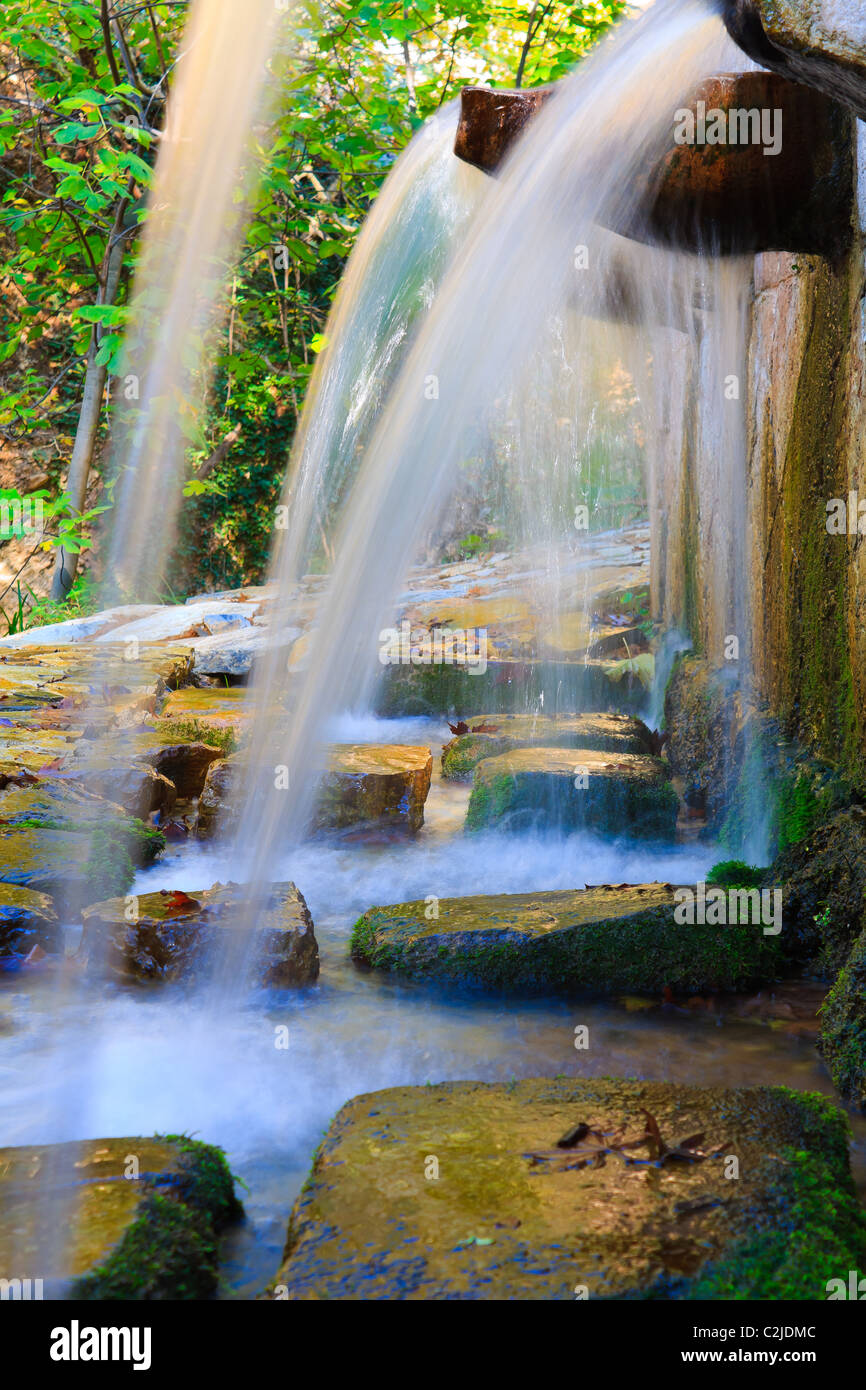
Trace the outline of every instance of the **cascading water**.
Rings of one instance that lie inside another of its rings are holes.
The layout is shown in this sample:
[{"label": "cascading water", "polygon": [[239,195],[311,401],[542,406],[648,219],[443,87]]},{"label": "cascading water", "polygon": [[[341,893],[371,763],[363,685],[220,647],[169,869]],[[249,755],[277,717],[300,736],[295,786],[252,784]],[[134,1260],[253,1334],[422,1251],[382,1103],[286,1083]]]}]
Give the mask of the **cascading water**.
[{"label": "cascading water", "polygon": [[[604,228],[633,226],[638,212],[635,174],[654,163],[669,142],[671,107],[708,72],[744,65],[701,0],[660,0],[650,13],[607,43],[568,80],[528,130],[498,181],[488,181],[451,157],[455,113],[446,111],[416,137],[384,186],[350,263],[311,389],[284,499],[289,526],[274,561],[272,641],[255,671],[254,740],[247,756],[248,795],[233,842],[187,853],[139,876],[134,888],[198,888],[217,879],[244,879],[251,902],[245,925],[254,929],[256,897],[291,872],[309,899],[326,966],[319,992],[249,1008],[237,957],[223,961],[219,1016],[198,997],[54,999],[24,1037],[31,1063],[39,1055],[42,1110],[34,1114],[31,1076],[10,1078],[16,1141],[197,1128],[228,1148],[266,1206],[282,1215],[319,1132],[338,1104],[364,1088],[457,1076],[553,1072],[567,1065],[570,1024],[565,1007],[420,999],[388,984],[357,980],[344,958],[351,919],[374,902],[466,893],[578,886],[585,877],[696,881],[713,859],[711,848],[644,853],[582,837],[449,840],[434,829],[425,843],[353,857],[351,849],[303,842],[324,744],[339,719],[367,704],[378,673],[377,635],[437,519],[453,501],[464,460],[494,451],[518,544],[543,555],[526,582],[527,596],[557,624],[559,607],[589,606],[591,574],[574,521],[575,504],[588,500],[599,514],[613,501],[647,507],[653,531],[678,529],[689,494],[707,531],[714,640],[739,635],[741,668],[747,664],[750,625],[739,550],[746,525],[744,451],[736,409],[726,413],[725,380],[742,374],[744,268],[639,244]],[[174,388],[200,353],[216,300],[213,267],[230,254],[231,239],[214,208],[234,188],[267,50],[263,12],[237,16],[244,37],[218,30],[245,85],[233,103],[214,63],[195,81],[233,125],[222,139],[204,119],[195,128],[217,165],[208,187],[183,143],[165,146],[184,213],[168,220],[185,238],[153,249],[139,303],[171,283],[171,318],[154,324],[129,471],[123,480],[113,562],[136,598],[167,544],[181,479]],[[694,1047],[686,1022],[617,1024],[599,1005],[592,1021],[606,1041],[586,1066],[628,1072],[694,1079]],[[707,418],[718,468],[688,480],[673,424],[697,382],[714,402]],[[749,1035],[732,1048],[732,1075],[749,1065],[755,1078],[822,1084],[790,1038],[776,1051]],[[659,613],[682,615],[682,576],[672,571],[661,584]],[[705,1080],[725,1080],[727,1061],[705,1046],[700,1063]],[[318,553],[332,558],[329,577],[314,587],[302,582]],[[313,604],[314,630],[298,650],[294,614]],[[291,1055],[274,1053],[272,1031],[290,1019]],[[599,454],[620,493],[593,491]],[[63,1013],[55,1045],[38,1031]],[[623,410],[600,408],[620,382]]]},{"label": "cascading water", "polygon": [[[249,762],[250,787],[236,844],[245,877],[259,891],[273,879],[276,853],[300,839],[309,814],[326,720],[368,695],[376,673],[376,638],[425,533],[453,490],[457,466],[496,428],[496,402],[521,387],[521,374],[531,371],[534,352],[544,355],[563,305],[568,304],[577,330],[573,359],[576,381],[590,379],[599,304],[605,300],[622,240],[599,233],[599,227],[633,227],[641,216],[636,174],[656,163],[670,142],[671,92],[687,92],[730,59],[732,48],[718,19],[698,0],[661,0],[652,11],[602,47],[568,79],[528,130],[499,180],[490,188],[383,405],[354,487],[343,501],[331,575],[318,600],[313,631],[305,644],[303,673],[291,674],[282,700],[284,655],[275,650],[257,674],[256,740]],[[287,500],[315,489],[307,453],[322,431],[333,438],[333,392],[324,361],[290,475]],[[298,506],[274,570],[281,611],[290,609],[310,547],[310,505]],[[638,279],[638,295],[657,309],[657,290]],[[663,92],[655,80],[660,63],[667,74]],[[576,254],[582,247],[590,252],[585,263]]]}]

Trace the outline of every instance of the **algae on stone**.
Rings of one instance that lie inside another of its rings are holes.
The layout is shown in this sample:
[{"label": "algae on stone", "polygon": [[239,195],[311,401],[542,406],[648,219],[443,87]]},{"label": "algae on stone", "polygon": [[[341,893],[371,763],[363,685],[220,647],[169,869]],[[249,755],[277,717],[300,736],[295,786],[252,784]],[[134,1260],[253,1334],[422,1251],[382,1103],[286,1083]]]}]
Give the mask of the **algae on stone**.
[{"label": "algae on stone", "polygon": [[[104,1300],[202,1299],[213,1295],[219,1280],[219,1232],[243,1215],[222,1150],[181,1136],[108,1139],[0,1149],[0,1264],[14,1275],[19,1267],[40,1269],[47,1286],[56,1296]],[[62,1222],[62,1239],[54,1222]]]},{"label": "algae on stone", "polygon": [[469,732],[453,737],[443,748],[441,758],[443,778],[470,778],[481,759],[510,752],[519,747],[561,747],[648,754],[652,751],[649,731],[639,719],[620,714],[594,714],[562,715],[556,718],[538,714],[479,715],[469,721]]},{"label": "algae on stone", "polygon": [[[696,1296],[703,1278],[716,1277],[724,1297],[825,1299],[828,1269],[841,1259],[844,1270],[862,1265],[866,1242],[848,1165],[846,1119],[822,1098],[769,1087],[736,1090],[605,1079],[561,1079],[487,1083],[466,1081],[389,1089],[356,1097],[340,1110],[317,1153],[312,1172],[292,1212],[284,1261],[271,1295],[292,1300],[610,1299]],[[660,1158],[647,1143],[617,1151],[617,1139],[641,1138],[650,1113],[670,1148],[690,1136],[700,1136],[700,1148],[716,1155],[694,1162]],[[802,1203],[801,1169],[791,1164],[802,1153],[821,1173],[823,1205]],[[602,1139],[571,1150],[556,1147],[560,1137],[583,1122]],[[729,1157],[738,1158],[738,1181],[727,1177]],[[805,1223],[792,1234],[789,1217],[796,1209]],[[732,1290],[724,1283],[735,1267],[738,1281]]]},{"label": "algae on stone", "polygon": [[516,831],[539,825],[569,830],[580,829],[645,838],[673,837],[678,811],[678,798],[671,784],[666,763],[646,755],[581,748],[574,749],[527,747],[478,762],[466,819],[468,831],[495,826]]},{"label": "algae on stone", "polygon": [[764,935],[760,924],[682,925],[674,920],[674,889],[667,883],[439,900],[437,917],[429,919],[426,901],[371,908],[354,925],[351,944],[353,958],[366,965],[419,979],[516,992],[662,993],[665,988],[687,994],[744,988],[774,979],[783,964],[778,938]]}]

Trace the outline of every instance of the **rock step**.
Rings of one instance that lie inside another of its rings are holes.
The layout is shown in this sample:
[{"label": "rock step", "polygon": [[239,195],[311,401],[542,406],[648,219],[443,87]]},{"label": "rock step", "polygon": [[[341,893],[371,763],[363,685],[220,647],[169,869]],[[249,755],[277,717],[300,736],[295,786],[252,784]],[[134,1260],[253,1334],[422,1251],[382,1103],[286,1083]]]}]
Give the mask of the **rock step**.
[{"label": "rock step", "polygon": [[352,956],[363,964],[418,979],[517,992],[649,993],[659,995],[667,988],[686,995],[751,987],[778,976],[782,962],[778,936],[765,936],[759,923],[683,925],[674,921],[675,889],[669,884],[653,883],[510,895],[475,896],[438,900],[438,917],[430,918],[426,900],[371,908],[354,925],[351,941]]},{"label": "rock step", "polygon": [[387,665],[383,669],[376,701],[376,712],[384,717],[411,716],[441,717],[443,713],[482,709],[495,713],[541,708],[549,715],[570,714],[591,708],[636,712],[645,704],[654,671],[654,658],[649,652],[627,660],[590,659],[580,660],[491,659],[484,664],[426,664]]},{"label": "rock step", "polygon": [[674,838],[679,802],[669,778],[668,766],[660,759],[648,755],[580,747],[524,747],[477,762],[466,819],[466,830],[478,830],[494,826],[515,831],[536,827],[591,831],[606,834],[626,833],[637,838]]},{"label": "rock step", "polygon": [[471,776],[479,761],[524,747],[580,748],[641,754],[652,754],[652,739],[649,729],[641,720],[621,714],[592,713],[552,717],[541,714],[492,714],[486,713],[467,720],[468,731],[456,736],[443,747],[441,761],[443,778],[463,779]]},{"label": "rock step", "polygon": [[0,883],[0,958],[6,964],[25,958],[35,946],[46,953],[59,953],[62,949],[62,934],[52,900],[49,895],[7,883]]},{"label": "rock step", "polygon": [[[539,1079],[490,1084],[468,1081],[389,1089],[356,1097],[341,1109],[328,1131],[290,1219],[286,1258],[271,1289],[272,1297],[294,1300],[390,1300],[637,1298],[827,1299],[827,1280],[864,1265],[866,1230],[849,1171],[846,1118],[823,1098],[778,1088],[710,1089],[640,1081]],[[557,1147],[567,1134],[573,1146]]]},{"label": "rock step", "polygon": [[[246,943],[251,942],[251,921],[257,913],[246,889],[238,885],[218,885],[194,893],[164,891],[112,899],[91,905],[82,912],[83,930],[78,954],[90,974],[128,980],[190,982],[209,973],[218,951],[235,948],[246,964]],[[249,964],[256,981],[267,986],[291,987],[314,984],[319,974],[319,954],[311,917],[305,899],[293,883],[273,884],[256,929],[257,937]],[[235,938],[233,943],[225,939],[228,932]]]},{"label": "rock step", "polygon": [[[373,827],[415,834],[423,826],[425,804],[432,777],[432,754],[429,747],[417,746],[361,744],[357,745],[332,745],[328,751],[328,767],[320,783],[312,827],[314,831],[343,830],[352,827]],[[209,768],[199,802],[196,832],[200,838],[208,838],[218,830],[221,811],[227,805],[238,806],[233,799],[233,788],[241,763],[233,757]]]},{"label": "rock step", "polygon": [[124,892],[134,878],[134,869],[151,861],[164,846],[162,835],[127,815],[123,807],[94,794],[71,780],[51,777],[36,778],[20,773],[0,780],[0,882],[48,894],[57,899],[67,919],[85,905],[111,893]]},{"label": "rock step", "polygon": [[0,1266],[9,1279],[39,1271],[45,1287],[29,1297],[144,1300],[210,1298],[219,1281],[217,1233],[243,1215],[222,1150],[196,1141],[172,1136],[155,1138],[129,1137],[0,1149]]}]

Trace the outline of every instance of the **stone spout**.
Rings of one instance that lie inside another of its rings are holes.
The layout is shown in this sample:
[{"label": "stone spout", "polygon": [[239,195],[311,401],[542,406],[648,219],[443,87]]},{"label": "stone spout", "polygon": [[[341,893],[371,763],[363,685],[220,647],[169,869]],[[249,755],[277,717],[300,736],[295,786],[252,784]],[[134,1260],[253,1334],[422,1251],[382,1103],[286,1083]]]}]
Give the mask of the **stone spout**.
[{"label": "stone spout", "polygon": [[[852,223],[853,175],[853,120],[844,108],[823,94],[772,72],[748,72],[715,76],[671,106],[670,145],[656,167],[643,176],[637,210],[628,226],[608,224],[617,233],[654,244],[725,255],[783,251],[834,256],[850,241]],[[493,175],[514,141],[552,91],[508,92],[475,87],[465,90],[454,153]],[[682,114],[692,111],[691,129]],[[709,143],[721,131],[721,142]]]},{"label": "stone spout", "polygon": [[850,107],[859,118],[866,119],[866,8],[861,0],[721,0],[720,6],[727,29],[733,39],[755,62],[778,73],[815,88]]}]

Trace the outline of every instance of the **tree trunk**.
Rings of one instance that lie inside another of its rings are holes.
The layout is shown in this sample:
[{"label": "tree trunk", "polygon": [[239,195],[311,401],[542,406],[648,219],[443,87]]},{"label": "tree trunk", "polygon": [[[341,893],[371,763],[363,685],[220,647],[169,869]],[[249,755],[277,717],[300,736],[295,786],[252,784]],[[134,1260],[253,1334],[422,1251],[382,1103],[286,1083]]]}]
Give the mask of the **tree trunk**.
[{"label": "tree trunk", "polygon": [[[96,363],[100,342],[99,324],[93,327],[86,369],[82,399],[66,486],[72,513],[79,514],[84,510],[88,481],[100,419],[107,374],[106,366]],[[126,204],[126,199],[116,217],[110,240],[103,286],[97,300],[100,305],[113,305],[118,289],[124,254],[123,220]],[[64,602],[76,577],[79,553],[67,551],[62,546],[57,549],[51,592],[52,601]]]}]

